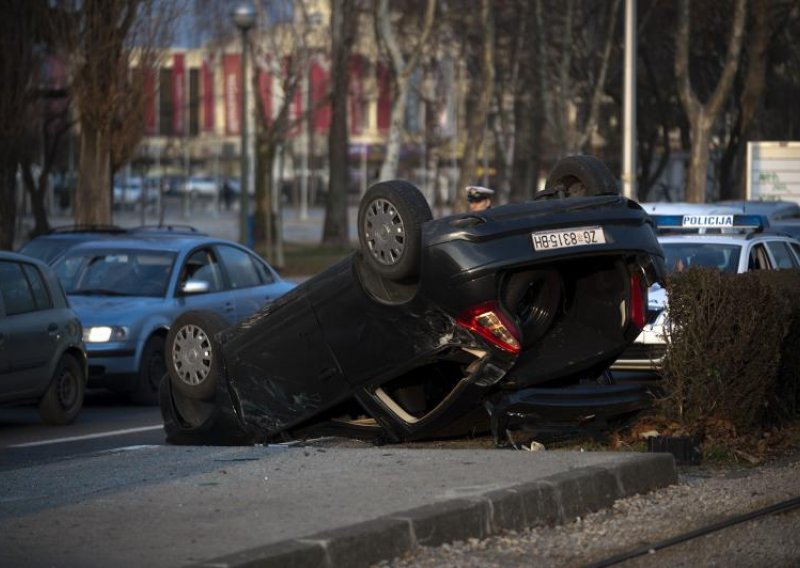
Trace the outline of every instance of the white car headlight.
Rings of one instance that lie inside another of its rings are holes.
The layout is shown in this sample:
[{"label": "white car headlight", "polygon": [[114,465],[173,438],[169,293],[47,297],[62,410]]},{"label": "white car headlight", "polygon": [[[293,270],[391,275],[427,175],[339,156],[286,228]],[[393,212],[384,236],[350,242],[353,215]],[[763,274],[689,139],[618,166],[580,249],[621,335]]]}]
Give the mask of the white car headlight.
[{"label": "white car headlight", "polygon": [[89,343],[104,343],[124,340],[128,335],[128,331],[126,327],[110,326],[93,326],[91,327],[84,328],[83,335],[84,342]]}]

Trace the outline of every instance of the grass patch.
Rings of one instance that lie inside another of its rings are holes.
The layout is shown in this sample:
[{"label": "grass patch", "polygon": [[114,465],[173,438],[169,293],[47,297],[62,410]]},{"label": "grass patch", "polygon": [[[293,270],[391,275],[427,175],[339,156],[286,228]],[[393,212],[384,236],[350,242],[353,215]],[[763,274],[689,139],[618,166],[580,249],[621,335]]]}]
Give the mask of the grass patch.
[{"label": "grass patch", "polygon": [[284,243],[284,266],[278,270],[283,277],[312,276],[332,265],[353,252],[355,248],[325,247],[315,244]]}]

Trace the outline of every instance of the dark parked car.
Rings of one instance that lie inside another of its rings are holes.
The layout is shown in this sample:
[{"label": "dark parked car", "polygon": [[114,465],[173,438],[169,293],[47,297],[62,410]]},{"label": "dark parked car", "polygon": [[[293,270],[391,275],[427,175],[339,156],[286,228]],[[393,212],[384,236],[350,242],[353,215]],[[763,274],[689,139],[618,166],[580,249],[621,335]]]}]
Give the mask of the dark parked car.
[{"label": "dark parked car", "polygon": [[140,404],[157,404],[159,383],[166,371],[164,360],[164,340],[175,317],[186,310],[201,309],[216,313],[229,326],[250,315],[294,286],[285,281],[262,259],[250,250],[236,243],[185,230],[170,231],[162,227],[131,230],[124,236],[81,243],[69,248],[53,265],[83,326],[89,361],[89,385],[129,394],[131,401]]},{"label": "dark parked car", "polygon": [[428,205],[418,189],[403,180],[376,183],[361,200],[358,217],[359,251],[302,284],[255,315],[232,327],[212,314],[194,311],[181,315],[171,327],[166,343],[168,375],[161,387],[161,408],[169,443],[229,444],[246,443],[331,431],[388,442],[468,432],[479,424],[491,427],[499,443],[510,430],[534,423],[586,426],[633,414],[649,402],[641,386],[604,384],[604,371],[640,332],[645,322],[648,286],[663,277],[664,262],[651,220],[638,204],[619,195],[616,181],[601,162],[583,155],[561,160],[534,201],[432,220]]},{"label": "dark parked car", "polygon": [[0,404],[38,403],[39,412],[44,422],[55,425],[68,424],[74,420],[82,407],[87,377],[87,360],[82,339],[82,329],[77,316],[70,308],[62,288],[53,271],[40,261],[16,253],[0,252]]}]

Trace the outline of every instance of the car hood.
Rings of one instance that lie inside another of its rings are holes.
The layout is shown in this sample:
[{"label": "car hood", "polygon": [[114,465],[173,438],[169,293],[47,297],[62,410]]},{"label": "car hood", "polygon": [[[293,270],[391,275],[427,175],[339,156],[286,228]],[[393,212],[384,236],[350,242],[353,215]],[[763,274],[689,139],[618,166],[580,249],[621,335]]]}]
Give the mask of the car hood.
[{"label": "car hood", "polygon": [[97,323],[110,324],[122,324],[146,314],[163,310],[165,300],[161,298],[147,297],[121,297],[68,295],[71,308],[76,312],[84,327]]}]

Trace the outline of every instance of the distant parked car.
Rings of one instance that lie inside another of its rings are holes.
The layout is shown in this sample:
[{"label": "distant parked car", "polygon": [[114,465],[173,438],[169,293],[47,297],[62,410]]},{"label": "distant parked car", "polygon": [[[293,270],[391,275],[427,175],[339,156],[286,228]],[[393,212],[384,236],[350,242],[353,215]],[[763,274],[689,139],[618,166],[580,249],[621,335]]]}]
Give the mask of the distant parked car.
[{"label": "distant parked car", "polygon": [[192,176],[187,179],[183,187],[183,193],[190,195],[192,197],[211,197],[215,198],[219,195],[220,184],[218,178],[211,176]]},{"label": "distant parked car", "polygon": [[55,425],[70,424],[79,413],[83,404],[87,375],[87,359],[82,340],[82,329],[78,317],[70,308],[62,287],[52,270],[45,264],[35,259],[14,253],[0,252],[0,404],[38,403],[38,410],[45,423]]},{"label": "distant parked car", "polygon": [[138,205],[143,202],[147,205],[152,205],[158,201],[159,188],[157,182],[150,178],[130,177],[126,179],[122,178],[116,178],[113,187],[113,202],[114,206],[125,206],[125,207]]},{"label": "distant parked car", "polygon": [[233,242],[195,234],[175,232],[168,238],[162,230],[149,234],[144,231],[122,238],[83,243],[68,250],[56,263],[54,267],[83,326],[89,361],[89,385],[105,387],[129,394],[132,402],[143,404],[156,404],[159,383],[166,371],[164,359],[164,340],[173,320],[186,310],[210,310],[231,325],[242,320],[292,288],[293,284],[283,281],[269,265],[250,250]]}]

